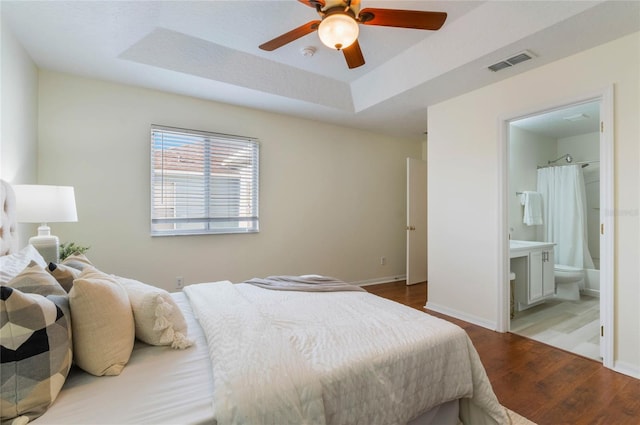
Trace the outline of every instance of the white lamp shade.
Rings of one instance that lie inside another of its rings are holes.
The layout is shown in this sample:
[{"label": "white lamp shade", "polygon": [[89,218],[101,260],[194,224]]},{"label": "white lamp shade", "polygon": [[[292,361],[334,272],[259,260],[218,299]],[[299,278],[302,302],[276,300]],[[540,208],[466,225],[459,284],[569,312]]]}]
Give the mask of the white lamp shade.
[{"label": "white lamp shade", "polygon": [[340,50],[348,47],[355,42],[358,37],[359,32],[359,28],[358,24],[351,16],[343,14],[333,14],[323,19],[318,28],[318,34],[321,41],[327,46],[334,49]]},{"label": "white lamp shade", "polygon": [[13,185],[16,196],[16,210],[18,222],[27,223],[44,223],[67,222],[75,222],[78,220],[77,215],[74,191],[74,187],[66,186],[34,185]]}]

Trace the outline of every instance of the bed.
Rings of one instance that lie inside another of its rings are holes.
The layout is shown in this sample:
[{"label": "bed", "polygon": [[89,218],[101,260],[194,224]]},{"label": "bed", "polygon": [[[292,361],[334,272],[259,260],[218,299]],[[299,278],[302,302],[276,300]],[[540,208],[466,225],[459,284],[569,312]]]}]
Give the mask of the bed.
[{"label": "bed", "polygon": [[[254,282],[238,283],[224,281],[189,285],[182,292],[162,295],[184,322],[184,334],[190,343],[176,350],[170,345],[151,345],[139,340],[136,323],[136,338],[126,362],[115,376],[95,376],[80,369],[76,340],[85,337],[74,329],[74,366],[70,367],[63,384],[48,406],[33,419],[23,415],[15,423],[56,424],[308,424],[506,424],[511,423],[505,410],[497,401],[478,356],[466,333],[453,324],[338,282],[333,290],[321,291],[292,288],[267,288]],[[3,231],[4,254],[17,255],[11,232]],[[3,182],[2,202],[11,201],[10,187]],[[81,288],[82,278],[76,278],[71,291]],[[12,217],[3,217],[2,227],[11,226]],[[77,321],[72,302],[70,311],[71,323]],[[306,276],[307,280],[330,280],[320,276]],[[134,298],[129,291],[131,306],[135,314]],[[3,407],[6,393],[3,377]],[[120,285],[129,279],[118,277]],[[42,267],[31,263],[32,268]]]}]

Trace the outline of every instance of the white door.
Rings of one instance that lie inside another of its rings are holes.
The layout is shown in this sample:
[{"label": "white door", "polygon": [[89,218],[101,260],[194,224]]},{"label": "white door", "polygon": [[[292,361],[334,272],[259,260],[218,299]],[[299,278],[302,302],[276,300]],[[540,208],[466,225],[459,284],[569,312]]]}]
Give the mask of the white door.
[{"label": "white door", "polygon": [[407,236],[406,271],[406,284],[411,285],[427,281],[427,172],[426,161],[411,158],[407,158],[407,221],[406,232]]}]

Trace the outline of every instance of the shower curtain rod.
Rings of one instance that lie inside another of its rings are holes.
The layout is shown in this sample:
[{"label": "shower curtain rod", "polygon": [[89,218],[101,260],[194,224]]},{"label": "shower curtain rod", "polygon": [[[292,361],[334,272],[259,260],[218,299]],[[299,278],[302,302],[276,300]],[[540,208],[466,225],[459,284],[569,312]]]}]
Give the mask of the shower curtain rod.
[{"label": "shower curtain rod", "polygon": [[566,164],[552,164],[540,166],[538,164],[537,169],[547,168],[552,167],[556,167],[572,165],[580,165],[584,166],[582,168],[594,163],[598,163],[601,161],[597,160],[593,160],[589,161],[582,161],[574,162]]}]

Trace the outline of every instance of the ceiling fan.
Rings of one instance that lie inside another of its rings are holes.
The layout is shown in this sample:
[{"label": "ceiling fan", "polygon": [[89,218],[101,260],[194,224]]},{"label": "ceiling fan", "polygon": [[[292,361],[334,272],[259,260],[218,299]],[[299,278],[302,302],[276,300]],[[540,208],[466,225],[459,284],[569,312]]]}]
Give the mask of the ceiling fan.
[{"label": "ceiling fan", "polygon": [[307,23],[260,45],[261,50],[272,51],[317,30],[321,41],[330,48],[341,50],[350,69],[356,68],[365,64],[364,58],[358,42],[359,24],[427,30],[439,30],[447,18],[447,14],[443,12],[419,11],[392,9],[368,8],[360,10],[360,0],[298,0],[299,2],[315,9],[320,16],[320,20],[314,20]]}]

